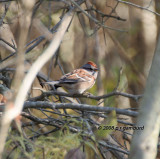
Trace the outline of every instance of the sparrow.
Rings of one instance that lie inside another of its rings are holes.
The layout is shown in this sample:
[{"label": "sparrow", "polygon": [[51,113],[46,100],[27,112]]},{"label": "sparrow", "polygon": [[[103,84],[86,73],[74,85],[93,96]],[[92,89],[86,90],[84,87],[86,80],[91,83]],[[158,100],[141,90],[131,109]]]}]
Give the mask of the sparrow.
[{"label": "sparrow", "polygon": [[71,72],[64,75],[58,81],[44,82],[47,84],[54,85],[56,89],[58,87],[62,87],[64,88],[71,94],[82,94],[87,90],[89,89],[94,85],[97,78],[98,73],[98,69],[96,64],[94,62],[90,61],[78,69],[76,69]]}]

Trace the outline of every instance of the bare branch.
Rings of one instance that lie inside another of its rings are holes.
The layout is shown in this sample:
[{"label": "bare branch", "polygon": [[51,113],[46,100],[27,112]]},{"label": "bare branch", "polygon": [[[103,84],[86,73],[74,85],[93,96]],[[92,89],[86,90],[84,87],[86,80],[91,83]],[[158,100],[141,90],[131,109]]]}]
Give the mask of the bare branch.
[{"label": "bare branch", "polygon": [[112,146],[108,144],[103,141],[99,141],[98,143],[103,146],[113,150],[119,151],[119,152],[129,155],[129,152],[119,148],[120,147],[115,146],[117,147],[114,146],[116,145]]},{"label": "bare branch", "polygon": [[[121,17],[108,14],[104,14],[104,13],[92,7],[89,9],[84,10],[87,11],[92,11],[92,10],[101,15],[102,18],[105,17],[113,18],[118,20],[125,21],[127,20],[122,18]],[[77,11],[77,13],[81,13],[81,11]]]},{"label": "bare branch", "polygon": [[98,96],[97,96],[90,94],[87,95],[83,94],[70,94],[63,92],[53,91],[49,91],[51,92],[43,92],[41,96],[40,94],[40,96],[29,99],[30,100],[32,101],[41,100],[45,97],[52,96],[50,95],[55,95],[68,97],[72,97],[87,98],[97,100],[98,100],[111,97],[112,96],[117,96],[119,95],[125,97],[130,98],[136,101],[138,101],[141,97],[142,99],[143,95],[135,95],[121,92],[117,91],[114,91],[110,93],[104,95]]},{"label": "bare branch", "polygon": [[15,46],[14,46],[5,40],[1,38],[0,37],[0,41],[2,41],[12,48],[16,51],[16,50]]},{"label": "bare branch", "polygon": [[147,8],[149,7],[143,7],[130,2],[125,1],[121,0],[117,0],[118,2],[126,4],[140,9],[148,11],[159,16],[160,16],[160,14],[156,12],[149,9]]},{"label": "bare branch", "polygon": [[117,114],[121,114],[129,116],[135,117],[139,114],[137,112],[124,109],[115,108],[111,107],[100,107],[91,105],[83,104],[67,103],[54,103],[42,101],[34,102],[32,102],[28,101],[24,103],[24,109],[31,108],[37,109],[39,108],[43,108],[47,109],[45,108],[56,109],[71,109],[75,110],[73,109],[84,111],[96,111],[109,113],[114,110],[115,110]]},{"label": "bare branch", "polygon": [[[17,95],[17,97],[15,101],[16,109],[14,106],[14,108],[7,111],[4,115],[4,120],[5,124],[6,124],[12,120],[21,112],[24,101],[28,91],[29,90],[32,83],[36,75],[41,68],[55,53],[60,44],[65,33],[72,18],[73,14],[72,10],[70,10],[64,17],[62,22],[58,30],[49,46],[44,53],[40,56],[39,57],[35,62],[30,69],[28,73],[24,79],[19,91]],[[6,119],[8,120],[5,120]]]},{"label": "bare branch", "polygon": [[93,17],[80,7],[74,0],[70,0],[79,10],[80,8],[80,12],[81,11],[89,18],[93,21],[98,25],[104,28],[116,31],[124,32],[128,32],[127,31],[115,28],[107,26],[103,24],[101,24],[103,23],[99,21]]}]

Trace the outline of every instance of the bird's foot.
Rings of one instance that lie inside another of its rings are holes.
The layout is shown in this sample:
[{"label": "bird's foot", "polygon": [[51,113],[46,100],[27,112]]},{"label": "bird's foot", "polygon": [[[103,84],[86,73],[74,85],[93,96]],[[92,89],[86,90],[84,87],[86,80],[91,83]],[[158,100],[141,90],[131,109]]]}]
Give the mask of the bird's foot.
[{"label": "bird's foot", "polygon": [[88,97],[92,95],[90,92],[85,92],[82,94]]}]

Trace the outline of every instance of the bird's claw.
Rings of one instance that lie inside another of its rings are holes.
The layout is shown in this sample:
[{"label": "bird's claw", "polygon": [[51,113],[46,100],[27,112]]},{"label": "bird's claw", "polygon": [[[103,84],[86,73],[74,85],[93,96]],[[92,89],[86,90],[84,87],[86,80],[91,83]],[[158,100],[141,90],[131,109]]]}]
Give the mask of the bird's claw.
[{"label": "bird's claw", "polygon": [[88,97],[92,95],[90,92],[85,92],[82,94]]}]

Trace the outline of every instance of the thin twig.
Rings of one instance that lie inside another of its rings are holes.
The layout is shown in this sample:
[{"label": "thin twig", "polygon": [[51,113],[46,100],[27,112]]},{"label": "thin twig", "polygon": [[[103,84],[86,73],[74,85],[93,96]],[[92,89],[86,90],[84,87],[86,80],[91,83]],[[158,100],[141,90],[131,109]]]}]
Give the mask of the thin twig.
[{"label": "thin twig", "polygon": [[125,1],[121,0],[117,0],[118,2],[126,4],[140,9],[148,11],[159,16],[160,16],[160,14],[156,12],[149,9],[147,8],[149,7],[143,7],[130,2]]},{"label": "thin twig", "polygon": [[124,32],[128,32],[127,31],[115,28],[107,26],[103,24],[99,21],[93,17],[80,7],[74,0],[70,0],[79,10],[80,8],[80,12],[81,11],[89,18],[93,21],[98,25],[104,28],[116,31]]},{"label": "thin twig", "polygon": [[[92,7],[89,9],[84,10],[87,11],[92,11],[92,10],[99,14],[103,17],[108,17],[118,19],[116,20],[126,21],[126,19],[124,19],[118,16],[114,16],[109,14],[105,14],[102,12]],[[82,11],[77,11],[79,13]]]},{"label": "thin twig", "polygon": [[44,97],[54,95],[69,97],[74,97],[83,98],[87,98],[91,99],[98,100],[111,97],[114,96],[121,96],[133,99],[133,100],[138,101],[141,97],[142,99],[143,95],[135,95],[121,92],[117,91],[114,91],[110,93],[99,96],[97,96],[90,94],[89,95],[87,94],[88,95],[82,94],[70,94],[63,92],[53,91],[49,91],[51,92],[44,92],[39,96],[29,99],[29,100],[33,101],[40,100],[44,99]]}]

